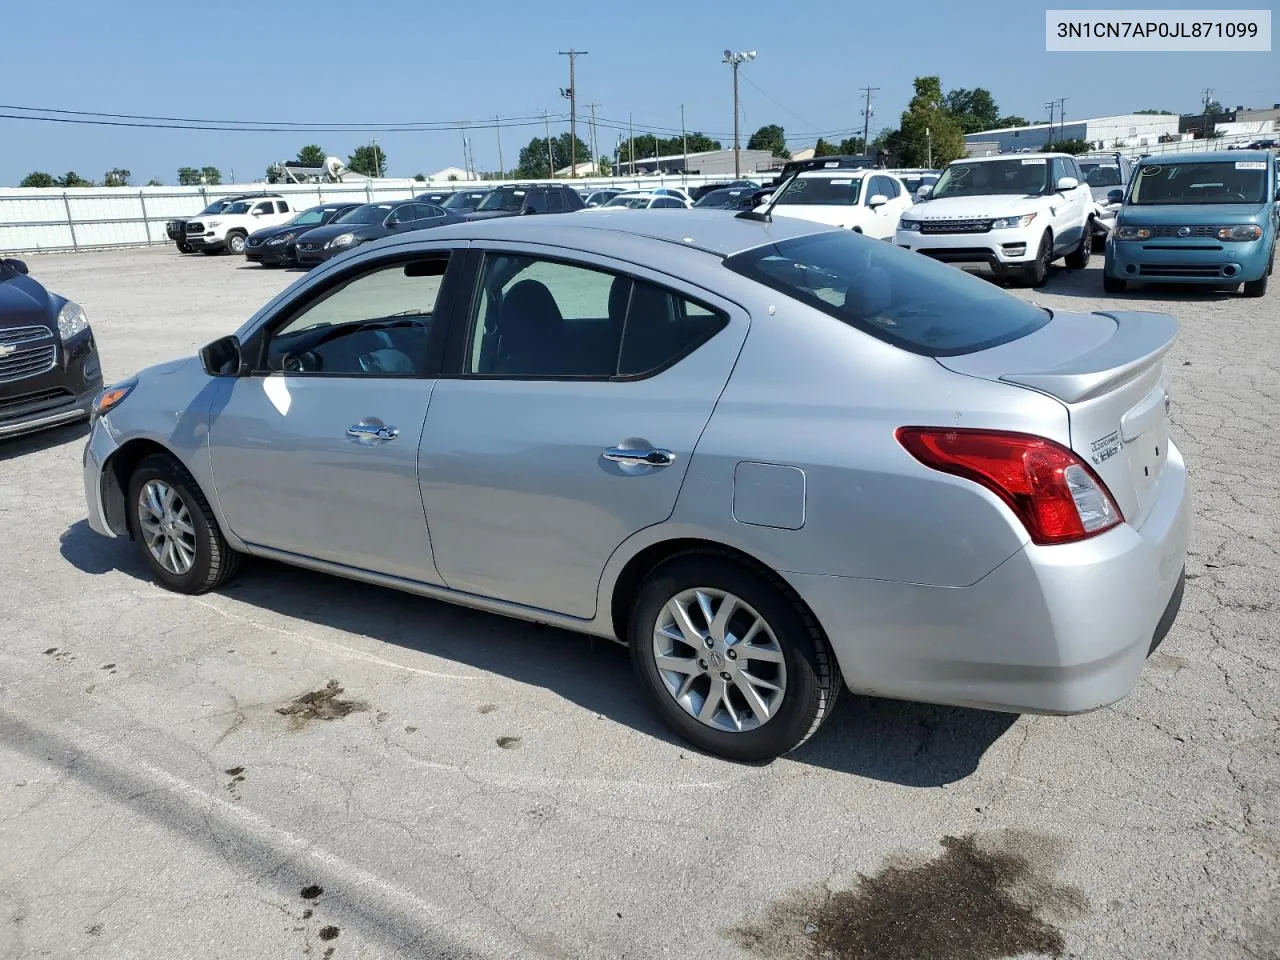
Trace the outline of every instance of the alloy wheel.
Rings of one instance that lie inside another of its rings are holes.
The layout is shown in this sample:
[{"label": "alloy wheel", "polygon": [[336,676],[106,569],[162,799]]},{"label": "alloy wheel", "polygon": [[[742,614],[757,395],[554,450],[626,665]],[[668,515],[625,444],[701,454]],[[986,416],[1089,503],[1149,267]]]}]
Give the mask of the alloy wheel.
[{"label": "alloy wheel", "polygon": [[159,479],[151,479],[143,486],[139,494],[137,510],[140,531],[146,546],[152,556],[166,571],[179,576],[187,574],[193,566],[196,555],[196,535],[191,515],[186,505],[173,486]]},{"label": "alloy wheel", "polygon": [[663,605],[653,629],[652,654],[664,687],[682,709],[701,723],[718,730],[739,733],[757,729],[776,715],[785,698],[787,677],[784,654],[771,628],[757,611],[734,594],[705,586],[682,591]]},{"label": "alloy wheel", "polygon": [[237,234],[231,236],[228,241],[231,252],[235,254],[243,254],[245,246],[245,239]]}]

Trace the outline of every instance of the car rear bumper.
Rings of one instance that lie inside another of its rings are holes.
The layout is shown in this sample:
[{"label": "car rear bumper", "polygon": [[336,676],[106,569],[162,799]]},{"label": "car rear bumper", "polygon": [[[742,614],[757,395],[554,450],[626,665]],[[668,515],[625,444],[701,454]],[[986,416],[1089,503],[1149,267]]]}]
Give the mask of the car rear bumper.
[{"label": "car rear bumper", "polygon": [[1108,277],[1126,280],[1175,283],[1231,284],[1258,280],[1267,272],[1270,262],[1270,247],[1265,238],[1245,243],[1225,243],[1214,240],[1188,241],[1185,246],[1200,246],[1208,249],[1179,249],[1182,244],[1178,241],[1155,240],[1148,242],[1108,241],[1103,272]]},{"label": "car rear bumper", "polygon": [[968,587],[952,588],[812,575],[785,575],[822,623],[850,689],[858,693],[1018,712],[1069,714],[1093,710],[1121,699],[1133,689],[1147,657],[1168,630],[1178,611],[1190,525],[1190,506],[1184,461],[1172,443],[1159,496],[1140,529],[1126,524],[1078,544],[1025,547],[982,580]]}]

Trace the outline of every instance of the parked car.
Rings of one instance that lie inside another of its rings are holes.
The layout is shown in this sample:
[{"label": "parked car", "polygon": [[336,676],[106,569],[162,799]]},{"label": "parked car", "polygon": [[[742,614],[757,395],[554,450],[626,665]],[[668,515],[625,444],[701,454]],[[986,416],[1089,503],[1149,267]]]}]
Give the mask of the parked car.
[{"label": "parked car", "polygon": [[431,204],[437,206],[444,206],[445,202],[455,193],[451,190],[436,190],[432,191],[426,191],[410,198],[419,202]]},{"label": "parked car", "polygon": [[656,187],[649,188],[649,192],[661,196],[666,196],[673,197],[692,203],[692,198],[686,189],[679,187]]},{"label": "parked car", "polygon": [[175,592],[204,593],[235,575],[242,554],[258,555],[628,643],[639,680],[659,715],[699,748],[739,760],[764,760],[798,746],[829,716],[839,690],[1023,712],[1080,713],[1125,697],[1178,611],[1190,515],[1186,470],[1166,418],[1163,359],[1178,325],[1160,313],[1048,311],[965,274],[849,231],[781,217],[765,222],[696,211],[677,216],[639,210],[623,218],[527,217],[397,235],[323,266],[196,356],[147,369],[104,394],[83,459],[89,526],[102,535],[133,538],[154,579]]},{"label": "parked car", "polygon": [[689,188],[688,192],[690,199],[696,202],[708,193],[722,189],[747,189],[752,190],[759,189],[760,184],[754,181],[745,179],[724,182],[700,184]]},{"label": "parked car", "polygon": [[600,206],[591,208],[591,212],[615,212],[621,209],[637,210],[652,209],[688,209],[691,205],[688,200],[673,195],[661,194],[650,191],[628,191],[619,194]]},{"label": "parked car", "polygon": [[760,212],[768,210],[776,217],[793,217],[850,229],[881,240],[892,240],[899,218],[912,204],[909,195],[897,177],[874,170],[804,170],[783,184],[769,200],[756,209]]},{"label": "parked car", "polygon": [[188,221],[185,228],[187,244],[193,249],[207,254],[226,253],[243,254],[249,234],[265,227],[278,226],[288,222],[298,212],[287,199],[276,198],[236,200],[213,216]]},{"label": "parked car", "polygon": [[281,226],[266,228],[255,232],[248,237],[245,245],[244,254],[247,261],[260,263],[265,266],[297,266],[296,239],[310,230],[326,224],[361,205],[349,202],[318,205],[301,212],[292,220]]},{"label": "parked car", "polygon": [[593,191],[586,197],[584,203],[587,208],[594,208],[602,205],[625,191],[621,189],[608,188]]},{"label": "parked car", "polygon": [[941,170],[912,170],[897,169],[885,171],[896,176],[906,189],[911,197],[916,197],[921,186],[934,186],[941,175]]},{"label": "parked car", "polygon": [[961,267],[990,271],[998,279],[1012,279],[1037,287],[1045,282],[1051,261],[1064,257],[1067,267],[1080,270],[1089,264],[1094,230],[1093,198],[1073,155],[1055,153],[1033,153],[1020,155],[971,158],[950,163],[932,190],[923,187],[924,199],[903,214],[894,238],[900,246]]},{"label": "parked car", "polygon": [[364,244],[393,234],[437,227],[450,223],[461,222],[463,218],[440,207],[411,200],[401,200],[364,204],[359,206],[323,226],[310,230],[296,241],[298,264],[309,268]]},{"label": "parked car", "polygon": [[470,219],[484,219],[529,214],[562,213],[583,209],[585,204],[579,193],[566,184],[529,183],[506,185],[493,189],[474,210],[466,215]]},{"label": "parked car", "polygon": [[461,215],[475,210],[479,204],[489,192],[488,190],[463,189],[454,192],[437,205],[453,213]]},{"label": "parked car", "polygon": [[693,204],[694,208],[702,209],[706,208],[738,210],[751,210],[757,205],[755,201],[757,189],[740,187],[736,188],[724,188],[703,193]]},{"label": "parked car", "polygon": [[1249,144],[1245,149],[1255,150],[1256,149],[1275,150],[1280,148],[1280,140],[1274,139],[1260,139]]},{"label": "parked car", "polygon": [[16,259],[0,259],[0,439],[84,420],[103,385],[100,362],[94,337],[85,313],[78,304],[50,291],[29,275],[26,263]]},{"label": "parked car", "polygon": [[[169,239],[175,243],[179,251],[183,253],[190,253],[195,252],[188,242],[186,234],[186,226],[191,218],[181,218],[167,221],[166,232]],[[268,196],[276,198],[279,194],[241,194],[219,198],[208,205],[195,217],[212,216],[222,212],[234,202]]]},{"label": "parked car", "polygon": [[877,164],[875,157],[865,155],[829,155],[784,163],[774,185],[779,186],[800,172],[814,170],[846,170],[876,168]]},{"label": "parked car", "polygon": [[1105,248],[1104,287],[1109,293],[1121,291],[1134,281],[1242,286],[1245,296],[1262,297],[1274,268],[1280,223],[1280,166],[1269,151],[1234,151],[1228,158],[1223,152],[1177,155],[1144,164],[1138,169]]},{"label": "parked car", "polygon": [[1111,157],[1077,157],[1077,163],[1089,187],[1094,203],[1095,246],[1098,239],[1104,240],[1113,227],[1133,172],[1133,161],[1118,153]]}]

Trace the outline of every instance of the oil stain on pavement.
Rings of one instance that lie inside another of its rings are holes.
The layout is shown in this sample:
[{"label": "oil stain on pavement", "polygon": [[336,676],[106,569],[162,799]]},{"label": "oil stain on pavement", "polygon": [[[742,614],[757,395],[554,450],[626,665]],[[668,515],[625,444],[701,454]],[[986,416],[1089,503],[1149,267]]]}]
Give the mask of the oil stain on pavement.
[{"label": "oil stain on pavement", "polygon": [[355,712],[363,712],[369,709],[368,704],[362,701],[341,699],[339,695],[345,691],[336,680],[331,679],[323,688],[305,693],[284,706],[276,709],[277,713],[286,717],[292,730],[300,730],[312,721],[319,720],[327,721],[341,718]]},{"label": "oil stain on pavement", "polygon": [[1045,916],[1073,916],[1088,907],[1079,891],[1054,883],[1050,876],[1057,845],[1047,837],[1024,833],[1008,833],[980,840],[972,836],[941,838],[942,854],[921,864],[892,863],[873,876],[862,876],[854,889],[833,892],[824,888],[805,890],[769,907],[763,920],[729,931],[732,939],[753,955],[771,960],[851,960],[874,957],[878,960],[997,960],[1024,955],[1062,957],[1066,948],[1062,932]]}]

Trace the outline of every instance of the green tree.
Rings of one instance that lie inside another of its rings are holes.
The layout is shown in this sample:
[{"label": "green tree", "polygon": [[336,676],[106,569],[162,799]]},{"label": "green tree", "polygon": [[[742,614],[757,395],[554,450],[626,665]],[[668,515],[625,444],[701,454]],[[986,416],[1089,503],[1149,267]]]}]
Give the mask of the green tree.
[{"label": "green tree", "polygon": [[59,185],[65,187],[91,187],[95,185],[93,181],[85,179],[73,171],[69,171],[59,179]]},{"label": "green tree", "polygon": [[[721,149],[721,143],[696,130],[683,137],[679,135],[662,139],[649,132],[634,137],[634,155],[637,160],[659,156],[671,156],[683,154],[687,148],[687,153],[695,153]],[[626,160],[631,159],[632,140],[624,140],[619,149],[619,156]]]},{"label": "green tree", "polygon": [[613,171],[613,164],[611,158],[602,154],[597,160],[597,173],[601,176],[611,176]]},{"label": "green tree", "polygon": [[316,167],[322,166],[327,157],[326,153],[321,146],[314,144],[309,144],[301,148],[297,154],[297,161],[306,165]]},{"label": "green tree", "polygon": [[1174,115],[1172,111],[1160,109],[1149,109],[1134,110],[1133,113],[1141,115]]},{"label": "green tree", "polygon": [[112,168],[104,174],[103,185],[109,187],[121,187],[129,185],[129,180],[132,174],[128,169],[120,168]]},{"label": "green tree", "polygon": [[784,129],[781,125],[771,124],[760,127],[748,140],[747,150],[769,150],[774,157],[785,159],[790,159],[790,154],[787,149]]},{"label": "green tree", "polygon": [[964,89],[960,88],[948,92],[945,99],[945,106],[964,134],[997,128],[999,124],[999,110],[990,92],[983,88]]},{"label": "green tree", "polygon": [[219,169],[215,166],[203,166],[200,172],[204,182],[210,185],[218,185],[222,183],[222,175]]},{"label": "green tree", "polygon": [[[570,163],[570,133],[564,133],[550,140],[553,163],[548,162],[548,143],[545,137],[536,137],[520,150],[516,172],[516,176],[531,179],[542,179],[549,178],[554,170],[568,167]],[[589,147],[579,138],[576,144],[576,155],[586,160],[591,156]],[[641,153],[637,150],[636,158],[641,159]],[[650,157],[654,154],[643,154]],[[638,144],[641,138],[636,138]]]},{"label": "green tree", "polygon": [[836,148],[835,152],[841,155],[862,155],[865,151],[865,145],[862,136],[843,138]]},{"label": "green tree", "polygon": [[900,141],[898,145],[897,162],[904,166],[941,166],[966,154],[963,132],[946,108],[939,76],[923,76],[914,79],[915,94],[906,110],[901,114]]},{"label": "green tree", "polygon": [[1201,109],[1195,112],[1203,114],[1207,113],[1211,116],[1217,114],[1227,112],[1220,101],[1210,99],[1207,104],[1201,106]]},{"label": "green tree", "polygon": [[427,180],[426,175],[420,172],[420,173],[415,174],[413,179],[418,182],[424,182]]},{"label": "green tree", "polygon": [[996,128],[1017,127],[1029,126],[1029,122],[1024,117],[1017,115],[1007,115],[999,118],[996,122]]},{"label": "green tree", "polygon": [[20,187],[53,187],[58,186],[58,180],[46,172],[38,171],[33,171],[26,176],[20,183]]},{"label": "green tree", "polygon": [[1093,148],[1089,140],[1078,139],[1066,139],[1046,144],[1044,150],[1048,152],[1059,152],[1077,155],[1088,152]]},{"label": "green tree", "polygon": [[364,145],[357,148],[348,158],[347,166],[351,171],[367,176],[386,176],[388,172],[387,156],[379,145]]},{"label": "green tree", "polygon": [[196,168],[188,166],[179,167],[177,173],[178,184],[186,186],[200,184],[200,171]]},{"label": "green tree", "polygon": [[814,157],[822,157],[836,155],[839,153],[839,147],[820,137],[816,142],[814,148]]},{"label": "green tree", "polygon": [[153,178],[145,185],[151,187],[163,186],[163,183],[159,179]]},{"label": "green tree", "polygon": [[[265,179],[267,183],[273,185],[281,182],[282,178],[278,168],[275,164],[270,164],[265,171]],[[198,175],[197,180],[198,183]]]}]

